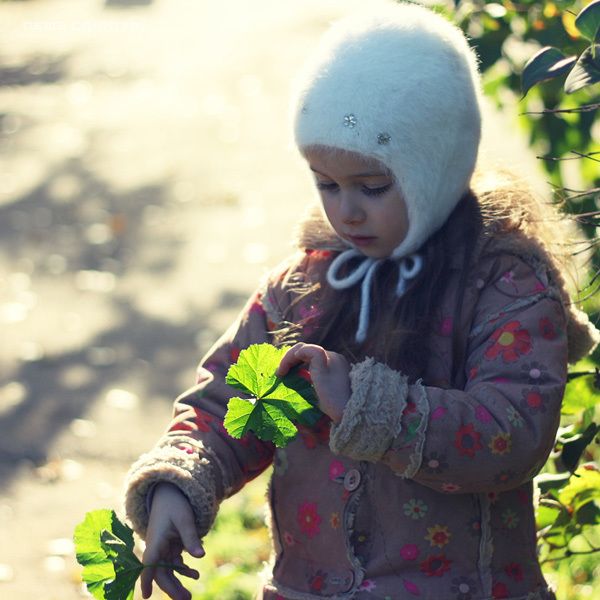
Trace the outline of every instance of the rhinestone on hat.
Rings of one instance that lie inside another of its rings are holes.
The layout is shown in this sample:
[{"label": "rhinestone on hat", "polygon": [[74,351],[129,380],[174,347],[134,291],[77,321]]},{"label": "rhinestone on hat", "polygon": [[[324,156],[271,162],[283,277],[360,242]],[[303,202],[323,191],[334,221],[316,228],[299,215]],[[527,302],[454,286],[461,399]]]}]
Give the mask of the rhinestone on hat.
[{"label": "rhinestone on hat", "polygon": [[357,120],[356,116],[353,114],[346,114],[344,117],[343,122],[344,126],[349,128],[353,128],[356,126]]},{"label": "rhinestone on hat", "polygon": [[386,145],[390,142],[391,138],[390,134],[384,133],[379,133],[377,138],[378,144],[382,145]]}]

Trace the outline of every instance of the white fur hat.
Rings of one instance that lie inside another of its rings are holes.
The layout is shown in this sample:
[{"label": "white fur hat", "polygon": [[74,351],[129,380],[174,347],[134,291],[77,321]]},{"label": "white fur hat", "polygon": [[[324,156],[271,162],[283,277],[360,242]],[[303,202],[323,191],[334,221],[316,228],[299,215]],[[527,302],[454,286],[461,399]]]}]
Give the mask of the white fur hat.
[{"label": "white fur hat", "polygon": [[425,8],[400,2],[374,14],[346,18],[334,25],[324,37],[315,57],[309,63],[299,82],[294,112],[295,139],[300,150],[308,146],[321,145],[352,151],[377,159],[391,169],[407,204],[409,229],[406,237],[391,256],[398,259],[416,251],[446,220],[468,187],[475,166],[481,133],[480,98],[480,83],[476,57],[461,31],[442,17]]}]

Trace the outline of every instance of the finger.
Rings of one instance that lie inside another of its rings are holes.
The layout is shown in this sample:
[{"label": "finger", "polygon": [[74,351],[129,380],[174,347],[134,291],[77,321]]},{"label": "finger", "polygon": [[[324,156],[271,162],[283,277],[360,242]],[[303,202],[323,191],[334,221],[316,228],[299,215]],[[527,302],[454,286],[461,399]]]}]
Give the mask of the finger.
[{"label": "finger", "polygon": [[152,582],[154,578],[155,570],[153,567],[147,567],[142,570],[140,579],[142,595],[144,599],[150,598],[152,594]]},{"label": "finger", "polygon": [[191,600],[191,593],[183,587],[180,581],[174,576],[172,571],[168,569],[160,568],[157,571],[155,578],[157,584],[168,596],[174,600]]},{"label": "finger", "polygon": [[284,355],[275,374],[281,377],[286,375],[290,369],[298,364],[305,363],[309,363],[309,369],[324,369],[327,365],[327,353],[322,347],[315,344],[309,344],[299,343],[294,346]]},{"label": "finger", "polygon": [[184,563],[182,557],[180,556],[172,560],[172,564],[176,565],[176,569],[175,569],[177,573],[189,578],[195,579],[199,579],[200,575],[198,571],[190,567]]},{"label": "finger", "polygon": [[189,513],[185,512],[178,515],[178,517],[174,520],[174,524],[178,532],[184,548],[188,553],[197,558],[202,558],[205,554],[204,548],[200,542],[195,523],[190,509]]}]

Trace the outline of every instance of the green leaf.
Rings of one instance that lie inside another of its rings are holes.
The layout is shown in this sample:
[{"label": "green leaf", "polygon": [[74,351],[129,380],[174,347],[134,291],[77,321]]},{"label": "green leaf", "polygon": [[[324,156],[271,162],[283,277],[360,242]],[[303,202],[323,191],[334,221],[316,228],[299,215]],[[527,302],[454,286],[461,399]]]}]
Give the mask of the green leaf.
[{"label": "green leaf", "polygon": [[575,20],[575,25],[576,27],[582,35],[592,42],[597,42],[600,29],[600,0],[596,0],[589,4],[580,12]]},{"label": "green leaf", "polygon": [[594,500],[585,504],[577,511],[576,520],[579,525],[596,525],[600,524],[600,508],[598,500]]},{"label": "green leaf", "polygon": [[112,519],[113,511],[104,509],[87,513],[83,522],[76,526],[74,533],[74,541],[77,561],[83,566],[82,578],[91,594],[98,600],[105,600],[104,591],[104,583],[113,580],[115,576],[113,564],[102,545],[100,539],[101,531],[112,528]]},{"label": "green leaf", "polygon": [[[101,543],[107,554],[114,563],[115,575],[115,579],[105,585],[105,596],[106,600],[133,600],[135,584],[144,567],[143,565],[135,555],[133,551],[134,544],[133,537],[133,532],[127,527],[126,540],[122,539],[110,531],[105,529],[101,533]],[[115,533],[118,529],[119,528],[115,528]]]},{"label": "green leaf", "polygon": [[537,83],[557,77],[565,73],[571,69],[576,60],[576,56],[566,57],[559,49],[552,47],[544,47],[533,56],[526,64],[522,72],[521,79],[521,85],[523,97],[527,94],[530,89]]},{"label": "green leaf", "polygon": [[120,521],[113,510],[101,509],[87,513],[83,522],[75,527],[74,540],[77,561],[83,566],[82,578],[91,594],[98,600],[130,600],[133,596],[134,584],[144,567],[133,553],[134,542],[132,530]]},{"label": "green leaf", "polygon": [[255,344],[241,351],[237,363],[231,366],[226,377],[226,383],[251,395],[250,399],[234,397],[229,400],[223,426],[231,436],[238,439],[251,431],[260,439],[274,442],[276,446],[283,447],[293,440],[297,434],[296,422],[311,426],[323,415],[315,406],[317,402],[313,387],[307,379],[302,377],[300,369],[294,369],[282,379],[274,374],[289,347],[277,348],[269,344]]},{"label": "green leaf", "polygon": [[564,87],[566,93],[570,94],[595,83],[600,82],[600,47],[597,43],[585,49],[566,79]]},{"label": "green leaf", "polygon": [[240,353],[237,362],[230,367],[226,376],[226,383],[244,392],[260,398],[269,392],[276,384],[278,379],[274,373],[289,347],[278,348],[272,345],[264,343],[251,345]]},{"label": "green leaf", "polygon": [[563,505],[571,506],[574,510],[578,510],[583,505],[597,498],[600,498],[600,473],[595,470],[591,470],[585,467],[579,467],[568,484],[559,492],[559,500]]},{"label": "green leaf", "polygon": [[584,409],[593,408],[600,399],[599,392],[595,385],[595,379],[596,377],[594,373],[578,377],[568,382],[562,404],[561,411],[564,414],[575,414]]},{"label": "green leaf", "polygon": [[569,439],[569,441],[564,443],[561,454],[561,459],[565,467],[570,471],[575,471],[580,458],[586,448],[593,440],[595,436],[600,430],[600,426],[594,423],[591,423],[584,432]]},{"label": "green leaf", "polygon": [[542,494],[547,493],[548,491],[560,488],[568,481],[571,475],[568,471],[563,473],[555,474],[545,473],[538,475],[534,480],[539,489]]}]

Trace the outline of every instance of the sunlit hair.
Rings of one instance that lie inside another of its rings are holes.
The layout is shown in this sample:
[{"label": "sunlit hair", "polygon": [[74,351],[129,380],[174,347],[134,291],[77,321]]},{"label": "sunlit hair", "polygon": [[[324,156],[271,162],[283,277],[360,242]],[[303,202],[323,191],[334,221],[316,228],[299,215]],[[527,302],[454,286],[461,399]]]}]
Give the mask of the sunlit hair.
[{"label": "sunlit hair", "polygon": [[[507,172],[474,177],[473,189],[465,193],[445,224],[420,249],[424,259],[424,270],[411,284],[402,298],[398,299],[395,294],[397,267],[391,259],[382,264],[376,275],[372,292],[372,316],[367,341],[358,345],[354,339],[360,304],[360,290],[358,286],[345,290],[334,290],[324,281],[308,281],[299,273],[291,275],[289,282],[294,298],[290,311],[299,302],[318,305],[321,311],[318,328],[305,335],[301,324],[287,324],[277,332],[276,343],[302,341],[319,344],[330,350],[342,353],[352,362],[371,356],[408,375],[412,381],[424,377],[430,353],[431,334],[440,322],[440,300],[450,285],[456,286],[452,323],[459,324],[463,299],[477,243],[483,230],[497,236],[518,231],[538,242],[563,274],[566,267],[573,267],[571,280],[576,284],[577,280],[571,257],[576,229],[565,215],[561,215],[553,205],[542,202]],[[460,346],[464,336],[458,331],[452,331],[453,361],[450,375],[452,383],[458,383],[465,374],[458,371],[464,361],[466,348]],[[456,271],[456,256],[459,260],[460,270]],[[452,261],[454,270],[449,269]]]}]

